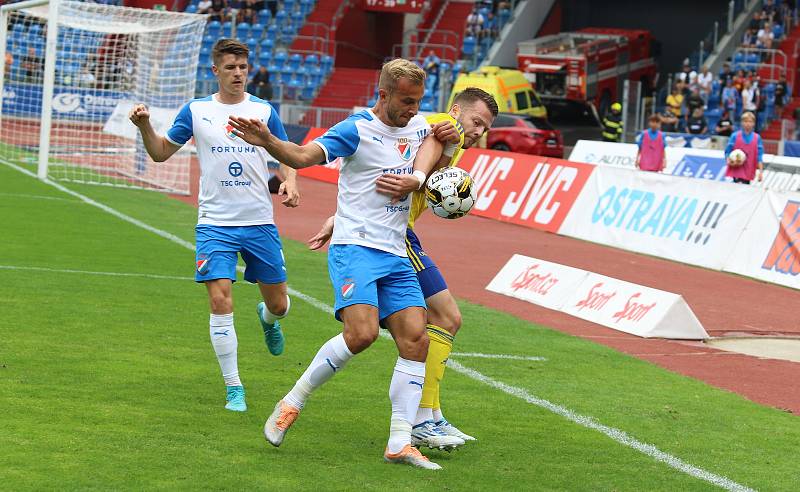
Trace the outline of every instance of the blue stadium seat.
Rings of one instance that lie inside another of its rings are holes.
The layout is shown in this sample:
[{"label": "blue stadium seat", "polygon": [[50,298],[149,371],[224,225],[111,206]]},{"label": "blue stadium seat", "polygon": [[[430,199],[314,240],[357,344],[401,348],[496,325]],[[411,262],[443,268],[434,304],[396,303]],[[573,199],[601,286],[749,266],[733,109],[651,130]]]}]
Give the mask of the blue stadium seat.
[{"label": "blue stadium seat", "polygon": [[264,25],[260,23],[256,23],[251,26],[251,37],[254,37],[258,39],[262,39],[264,35]]},{"label": "blue stadium seat", "polygon": [[733,64],[741,64],[745,62],[745,53],[737,51],[734,55],[733,60]]},{"label": "blue stadium seat", "polygon": [[325,74],[330,73],[333,67],[334,60],[333,59],[330,55],[324,55],[321,59],[320,61],[320,65],[322,69]]},{"label": "blue stadium seat", "polygon": [[746,64],[747,62],[748,69],[755,69],[760,62],[760,58],[758,54],[759,53],[749,53],[746,57]]},{"label": "blue stadium seat", "polygon": [[312,0],[301,0],[300,3],[300,9],[304,16],[308,16],[310,13],[314,8],[314,1]]},{"label": "blue stadium seat", "polygon": [[245,42],[252,55],[253,54],[254,56],[259,46],[259,42],[257,41],[259,40],[254,37],[249,37]]},{"label": "blue stadium seat", "polygon": [[301,76],[305,79],[306,77],[310,75],[309,70],[310,69],[302,65],[300,65],[295,71],[295,75]]},{"label": "blue stadium seat", "polygon": [[783,36],[783,27],[779,24],[775,24],[772,30],[773,36],[775,40],[780,40]]},{"label": "blue stadium seat", "polygon": [[283,9],[279,10],[275,13],[275,22],[277,26],[283,26],[285,23],[288,16],[286,10]]},{"label": "blue stadium seat", "polygon": [[277,41],[277,38],[278,28],[274,23],[267,25],[265,39],[270,39],[276,41]]},{"label": "blue stadium seat", "polygon": [[475,52],[476,45],[477,41],[474,36],[466,36],[463,41],[463,45],[462,49],[464,56],[471,57]]},{"label": "blue stadium seat", "polygon": [[306,66],[317,65],[319,62],[319,58],[316,56],[318,55],[310,54],[308,55],[307,55],[304,62]]},{"label": "blue stadium seat", "polygon": [[303,25],[305,21],[305,17],[301,11],[300,10],[296,10],[291,13],[291,19],[292,23],[295,27],[299,29]]},{"label": "blue stadium seat", "polygon": [[294,74],[291,68],[287,63],[281,67],[280,72],[281,82],[288,85]]},{"label": "blue stadium seat", "polygon": [[305,83],[302,89],[302,99],[307,100],[313,100],[317,87],[310,78]]},{"label": "blue stadium seat", "polygon": [[282,67],[287,61],[288,57],[287,53],[284,51],[279,51],[274,54],[273,59],[278,65]]},{"label": "blue stadium seat", "polygon": [[308,75],[315,85],[320,85],[322,81],[324,74],[322,67],[318,65],[309,65],[308,68]]},{"label": "blue stadium seat", "polygon": [[425,99],[427,100],[423,100],[420,106],[420,110],[422,111],[429,112],[433,112],[434,110],[434,106],[432,101]]},{"label": "blue stadium seat", "polygon": [[221,30],[221,23],[215,20],[208,23],[206,31],[208,36],[215,38],[219,38]]},{"label": "blue stadium seat", "polygon": [[236,32],[236,38],[240,40],[247,40],[250,36],[251,28],[250,24],[246,22],[242,22],[237,25]]},{"label": "blue stadium seat", "polygon": [[264,8],[258,12],[258,22],[263,25],[268,25],[272,19],[272,15],[270,10],[266,8]]},{"label": "blue stadium seat", "polygon": [[222,37],[230,38],[231,37],[232,29],[232,23],[229,21],[227,21],[222,24],[222,32],[221,30]]},{"label": "blue stadium seat", "polygon": [[302,56],[299,54],[295,53],[289,56],[289,63],[292,70],[292,71],[297,72],[301,65],[303,60],[302,61]]},{"label": "blue stadium seat", "polygon": [[291,44],[296,34],[296,30],[295,26],[288,22],[282,26],[280,36],[281,42],[286,45]]},{"label": "blue stadium seat", "polygon": [[502,9],[498,11],[497,19],[498,17],[498,25],[500,29],[510,20],[511,14],[511,10],[509,9]]},{"label": "blue stadium seat", "polygon": [[202,44],[204,46],[212,46],[216,40],[216,38],[208,34],[203,37]]},{"label": "blue stadium seat", "polygon": [[274,47],[274,40],[270,38],[266,38],[261,41],[260,46],[262,52],[265,51],[272,51]]},{"label": "blue stadium seat", "polygon": [[295,5],[296,4],[295,0],[283,0],[283,8],[286,12],[290,13],[294,11]]},{"label": "blue stadium seat", "polygon": [[281,67],[276,61],[274,56],[268,65],[267,64],[267,69],[270,73],[273,81],[274,80],[277,84],[279,80],[279,75]]},{"label": "blue stadium seat", "polygon": [[192,14],[197,13],[197,6],[193,4],[188,4],[184,12]]},{"label": "blue stadium seat", "polygon": [[258,57],[259,64],[262,66],[269,66],[272,59],[272,51],[268,49],[264,50],[263,46]]}]

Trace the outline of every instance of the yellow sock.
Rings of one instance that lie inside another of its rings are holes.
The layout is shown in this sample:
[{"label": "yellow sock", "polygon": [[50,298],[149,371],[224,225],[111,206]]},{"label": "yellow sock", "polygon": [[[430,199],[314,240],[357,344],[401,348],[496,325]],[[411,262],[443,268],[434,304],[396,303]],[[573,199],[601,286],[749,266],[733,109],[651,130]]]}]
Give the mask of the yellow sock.
[{"label": "yellow sock", "polygon": [[439,389],[446,365],[446,362],[452,349],[452,344],[453,336],[445,330],[432,324],[428,324],[427,329],[430,341],[428,353],[426,360],[426,371],[420,407],[425,408],[440,408],[439,399]]}]

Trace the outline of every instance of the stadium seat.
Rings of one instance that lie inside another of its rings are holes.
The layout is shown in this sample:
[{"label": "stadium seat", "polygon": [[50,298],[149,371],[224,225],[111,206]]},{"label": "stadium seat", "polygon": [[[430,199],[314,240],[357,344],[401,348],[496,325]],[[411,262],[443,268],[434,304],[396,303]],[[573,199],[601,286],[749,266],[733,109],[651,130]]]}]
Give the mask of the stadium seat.
[{"label": "stadium seat", "polygon": [[316,92],[317,86],[309,78],[305,83],[302,89],[302,99],[311,101],[313,99]]},{"label": "stadium seat", "polygon": [[262,52],[267,51],[272,51],[274,47],[274,40],[270,38],[264,38],[260,43],[260,48]]},{"label": "stadium seat", "polygon": [[310,54],[306,56],[304,64],[309,67],[313,65],[317,65],[319,62],[319,58],[316,56],[318,55]]},{"label": "stadium seat", "polygon": [[221,32],[222,36],[223,37],[231,38],[232,28],[232,23],[229,21],[227,21],[222,24],[222,28]]},{"label": "stadium seat", "polygon": [[476,38],[473,36],[466,36],[463,41],[463,46],[462,50],[464,55],[467,57],[471,57],[475,53],[476,43]]},{"label": "stadium seat", "polygon": [[301,0],[300,3],[300,9],[304,16],[308,16],[310,13],[314,8],[314,1],[312,0]]},{"label": "stadium seat", "polygon": [[734,55],[733,60],[733,64],[737,65],[741,64],[745,62],[745,53],[737,51]]},{"label": "stadium seat", "polygon": [[748,69],[753,70],[751,69],[756,69],[758,65],[760,62],[760,58],[758,53],[749,53],[746,57],[746,61],[748,68]]},{"label": "stadium seat", "polygon": [[783,36],[783,27],[779,24],[775,24],[772,30],[773,36],[775,40],[780,40]]},{"label": "stadium seat", "polygon": [[274,41],[278,41],[277,40],[278,27],[273,23],[267,26],[266,30],[265,39],[270,39]]},{"label": "stadium seat", "polygon": [[425,99],[427,100],[423,100],[420,106],[420,110],[422,111],[429,112],[433,112],[434,110],[434,105],[433,105],[432,101]]},{"label": "stadium seat", "polygon": [[236,38],[240,40],[245,40],[249,38],[251,30],[250,24],[246,22],[242,22],[237,25],[236,30]]},{"label": "stadium seat", "polygon": [[264,8],[258,12],[258,22],[263,25],[266,26],[269,24],[272,18],[272,15],[270,10],[266,8]]},{"label": "stadium seat", "polygon": [[509,9],[505,9],[505,8],[498,11],[498,25],[500,29],[510,20],[511,14],[511,10]]},{"label": "stadium seat", "polygon": [[274,61],[281,67],[287,62],[288,56],[286,52],[281,50],[281,51],[276,52],[273,57]]},{"label": "stadium seat", "polygon": [[300,68],[303,60],[301,55],[296,53],[293,54],[289,56],[289,62],[291,69],[295,72],[297,72]]},{"label": "stadium seat", "polygon": [[184,12],[192,14],[197,13],[197,6],[193,4],[188,4]]},{"label": "stadium seat", "polygon": [[283,26],[285,23],[288,16],[286,10],[283,9],[279,10],[275,13],[275,24],[278,26]]},{"label": "stadium seat", "polygon": [[206,34],[203,38],[202,42],[202,46],[212,46],[216,40],[217,39],[209,34]]},{"label": "stadium seat", "polygon": [[219,38],[220,33],[221,29],[221,23],[215,20],[208,23],[206,31],[208,36],[210,36],[215,39]]},{"label": "stadium seat", "polygon": [[249,37],[245,42],[245,43],[252,54],[255,54],[258,48],[259,44],[258,40],[254,37]]},{"label": "stadium seat", "polygon": [[279,78],[281,67],[282,66],[278,64],[273,55],[272,59],[267,66],[268,73],[270,72],[272,79],[275,83],[279,83]]},{"label": "stadium seat", "polygon": [[315,85],[321,85],[324,74],[323,69],[318,65],[309,65],[308,68],[308,75]]},{"label": "stadium seat", "polygon": [[268,66],[272,60],[272,51],[268,49],[264,49],[263,46],[258,57],[258,61],[261,66]]},{"label": "stadium seat", "polygon": [[289,84],[290,81],[294,75],[294,74],[291,68],[287,63],[281,67],[280,73],[281,83],[285,84]]},{"label": "stadium seat", "polygon": [[282,26],[280,34],[280,39],[282,44],[289,45],[293,40],[296,34],[296,30],[295,26],[288,22]]},{"label": "stadium seat", "polygon": [[334,60],[333,59],[330,55],[325,55],[321,58],[320,63],[320,65],[324,73],[325,74],[326,74],[330,73],[333,67]]},{"label": "stadium seat", "polygon": [[264,34],[264,25],[260,23],[256,23],[251,26],[251,37],[255,37],[256,39],[260,40],[263,38]]},{"label": "stadium seat", "polygon": [[300,10],[296,10],[291,13],[291,21],[294,27],[298,29],[303,25],[305,21],[305,17]]}]

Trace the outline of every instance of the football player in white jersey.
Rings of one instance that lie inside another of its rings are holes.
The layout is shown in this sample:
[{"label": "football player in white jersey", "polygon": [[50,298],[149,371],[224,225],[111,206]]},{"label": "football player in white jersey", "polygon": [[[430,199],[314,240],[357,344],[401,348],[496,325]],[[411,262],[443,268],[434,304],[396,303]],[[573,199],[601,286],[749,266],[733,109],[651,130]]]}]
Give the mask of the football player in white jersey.
[{"label": "football player in white jersey", "polygon": [[[208,97],[195,99],[183,106],[166,136],[156,134],[149,120],[149,112],[146,106],[137,103],[131,111],[130,119],[139,129],[147,152],[155,162],[164,162],[194,136],[201,170],[196,233],[196,281],[206,284],[211,310],[209,327],[211,342],[217,357],[226,387],[226,408],[235,411],[246,411],[244,389],[239,376],[237,358],[238,343],[233,318],[232,284],[236,279],[236,269],[239,253],[246,264],[244,279],[258,285],[264,301],[258,304],[257,310],[268,348],[273,355],[279,355],[283,350],[284,339],[278,321],[288,313],[290,302],[287,294],[286,273],[281,243],[273,218],[273,208],[268,186],[269,176],[268,163],[275,160],[264,149],[250,145],[234,135],[227,119],[231,113],[261,120],[277,138],[286,139],[286,133],[277,113],[269,103],[246,93],[249,51],[246,45],[231,39],[220,39],[214,46],[212,52],[213,63],[212,70],[218,81],[220,91]],[[299,204],[299,194],[296,183],[296,171],[282,164],[284,179],[278,194],[287,195],[282,204],[293,208]]]},{"label": "football player in white jersey", "polygon": [[389,390],[392,409],[389,440],[384,453],[385,460],[430,469],[440,469],[411,445],[411,430],[421,398],[429,339],[425,330],[426,307],[416,275],[407,256],[405,234],[410,208],[410,196],[396,202],[376,190],[375,181],[383,174],[414,174],[421,186],[427,176],[414,171],[414,158],[420,147],[430,146],[435,136],[428,137],[430,126],[424,117],[417,114],[424,91],[425,72],[408,60],[396,59],[383,65],[379,82],[379,98],[373,108],[356,113],[333,127],[321,137],[303,147],[283,141],[272,134],[263,122],[250,118],[231,117],[234,133],[253,145],[261,145],[287,165],[299,168],[326,163],[342,157],[334,230],[328,255],[329,271],[335,294],[335,317],[344,323],[343,332],[324,344],[290,392],[277,403],[264,428],[265,438],[275,446],[279,446],[312,392],[341,370],[352,357],[369,347],[378,337],[378,325],[388,328],[396,343],[399,353]]}]

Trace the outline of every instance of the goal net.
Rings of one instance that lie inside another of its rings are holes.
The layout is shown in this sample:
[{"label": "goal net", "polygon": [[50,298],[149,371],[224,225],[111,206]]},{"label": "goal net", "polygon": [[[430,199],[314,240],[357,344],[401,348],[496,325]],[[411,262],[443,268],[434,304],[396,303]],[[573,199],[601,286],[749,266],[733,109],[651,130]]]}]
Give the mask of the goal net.
[{"label": "goal net", "polygon": [[144,103],[150,108],[152,124],[159,134],[166,131],[182,105],[194,97],[198,58],[206,17],[198,15],[121,7],[69,0],[31,0],[0,7],[0,87],[2,95],[0,117],[0,161],[37,169],[39,177],[57,180],[149,189],[188,194],[191,154],[186,148],[164,163],[154,163],[147,154],[137,130],[127,119],[128,112],[134,103]]}]

